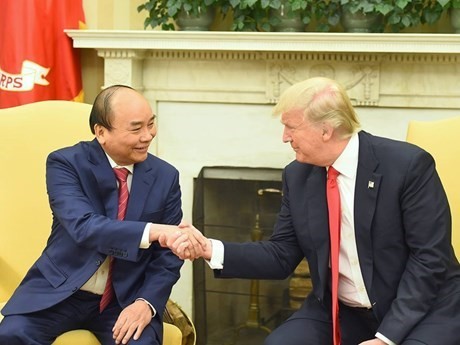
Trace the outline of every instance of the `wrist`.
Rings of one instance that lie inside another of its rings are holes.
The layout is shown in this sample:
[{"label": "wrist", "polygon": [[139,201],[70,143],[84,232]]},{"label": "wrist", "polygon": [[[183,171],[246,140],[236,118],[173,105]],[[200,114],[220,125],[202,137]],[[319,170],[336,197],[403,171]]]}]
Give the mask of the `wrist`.
[{"label": "wrist", "polygon": [[212,241],[210,239],[206,239],[207,244],[206,247],[205,251],[203,253],[203,258],[208,261],[211,260],[212,256]]},{"label": "wrist", "polygon": [[151,243],[154,242],[158,241],[159,238],[161,234],[161,224],[152,223],[150,226],[149,233],[149,240]]},{"label": "wrist", "polygon": [[141,301],[145,303],[149,308],[151,312],[152,318],[156,315],[156,311],[155,309],[146,299],[142,298],[137,298],[136,301]]}]

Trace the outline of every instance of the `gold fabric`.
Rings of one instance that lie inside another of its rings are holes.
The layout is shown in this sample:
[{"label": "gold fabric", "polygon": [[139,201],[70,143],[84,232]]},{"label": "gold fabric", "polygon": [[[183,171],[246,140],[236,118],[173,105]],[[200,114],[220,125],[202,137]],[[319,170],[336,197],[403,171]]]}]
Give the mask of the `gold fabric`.
[{"label": "gold fabric", "polygon": [[437,170],[447,195],[452,215],[452,241],[457,256],[460,256],[460,179],[457,172],[460,171],[460,117],[452,118],[434,121],[410,121],[408,126],[407,137],[407,141],[415,144],[421,147],[430,153],[435,159]]}]

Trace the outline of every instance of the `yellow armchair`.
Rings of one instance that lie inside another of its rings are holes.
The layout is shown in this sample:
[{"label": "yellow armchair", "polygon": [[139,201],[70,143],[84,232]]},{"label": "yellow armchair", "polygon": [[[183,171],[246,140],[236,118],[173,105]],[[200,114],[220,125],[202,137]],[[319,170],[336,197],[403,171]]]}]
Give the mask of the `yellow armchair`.
[{"label": "yellow armchair", "polygon": [[[20,282],[28,269],[38,257],[44,246],[50,232],[51,214],[48,203],[45,182],[45,163],[47,155],[53,150],[66,146],[70,146],[79,141],[93,139],[88,122],[91,105],[82,103],[63,101],[44,101],[6,109],[0,109],[0,161],[2,165],[0,172],[1,189],[0,198],[0,302],[6,301]],[[101,345],[89,331],[77,330],[61,335],[53,345]],[[163,344],[174,345],[182,345],[182,336],[180,329],[173,325],[165,324]]]},{"label": "yellow armchair", "polygon": [[423,148],[433,156],[436,162],[437,169],[445,189],[449,202],[452,215],[452,241],[457,256],[460,256],[460,179],[457,172],[460,171],[460,117],[453,118],[427,122],[415,121],[410,121],[408,126],[407,137],[407,141],[415,144]]}]

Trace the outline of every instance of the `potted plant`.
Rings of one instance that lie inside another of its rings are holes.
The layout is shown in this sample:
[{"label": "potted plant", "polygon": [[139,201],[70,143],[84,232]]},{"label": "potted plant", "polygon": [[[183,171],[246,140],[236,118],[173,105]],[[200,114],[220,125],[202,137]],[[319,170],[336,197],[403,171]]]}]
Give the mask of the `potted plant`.
[{"label": "potted plant", "polygon": [[337,0],[229,0],[228,6],[222,5],[222,9],[225,14],[232,13],[233,17],[231,30],[236,31],[304,31],[305,27],[311,22],[315,21],[315,31],[327,31],[339,21],[338,7]]},{"label": "potted plant", "polygon": [[426,23],[429,24],[433,24],[437,22],[440,18],[442,14],[446,11],[451,1],[449,0],[433,0],[429,1],[426,1],[423,7],[421,20],[422,24]]},{"label": "potted plant", "polygon": [[313,1],[312,12],[313,16],[312,19],[315,20],[314,31],[325,32],[330,31],[331,27],[335,26],[340,22],[341,14],[340,0],[323,0],[321,1]]},{"label": "potted plant", "polygon": [[[362,28],[357,30],[365,32],[381,32],[387,29],[393,32],[399,32],[407,28],[415,27],[421,24],[434,24],[440,19],[441,15],[446,9],[450,0],[350,0],[339,0],[341,8],[341,21],[346,31],[353,31],[353,29],[348,29],[346,21],[347,15],[356,14],[363,21],[366,19],[371,22],[368,30]],[[378,17],[373,21],[368,19],[370,17]]]},{"label": "potted plant", "polygon": [[450,21],[455,33],[460,33],[460,0],[450,0],[446,6],[450,17]]},{"label": "potted plant", "polygon": [[273,27],[275,31],[289,32],[304,31],[306,25],[310,23],[312,15],[312,2],[308,0],[277,0],[273,1],[266,1],[271,8],[272,19],[270,23]]},{"label": "potted plant", "polygon": [[221,6],[221,10],[224,16],[232,15],[232,24],[230,30],[233,31],[270,31],[271,27],[270,22],[269,7],[264,3],[262,6],[262,1],[258,0],[231,0]]},{"label": "potted plant", "polygon": [[384,19],[393,9],[396,2],[391,0],[340,0],[341,20],[342,25],[347,32],[382,32],[384,29]]},{"label": "potted plant", "polygon": [[[175,24],[170,20],[175,20],[177,25],[184,30],[190,29],[201,30],[206,29],[211,24],[215,9],[219,4],[221,0],[149,0],[138,6],[136,11],[140,12],[144,10],[148,12],[148,15],[144,23],[145,28],[150,27],[154,28],[159,27],[163,30],[175,30]],[[199,27],[194,24],[185,27],[181,25],[180,21],[183,17],[187,20],[195,18],[204,22],[205,27]]]},{"label": "potted plant", "polygon": [[386,24],[391,31],[395,32],[399,32],[407,28],[417,26],[421,24],[435,24],[440,18],[442,13],[446,10],[449,0],[407,0],[403,1],[397,1],[389,14],[386,18]]},{"label": "potted plant", "polygon": [[174,23],[170,23],[170,17],[168,13],[167,0],[160,0],[154,1],[147,1],[137,7],[137,11],[140,12],[144,10],[149,13],[144,21],[144,28],[150,27],[152,28],[161,27],[162,30],[174,30],[175,28]]}]

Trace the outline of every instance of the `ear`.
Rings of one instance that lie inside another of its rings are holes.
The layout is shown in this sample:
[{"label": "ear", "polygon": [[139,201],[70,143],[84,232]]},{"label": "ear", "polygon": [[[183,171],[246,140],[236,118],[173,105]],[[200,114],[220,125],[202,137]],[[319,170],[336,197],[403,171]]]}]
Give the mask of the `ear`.
[{"label": "ear", "polygon": [[321,129],[322,131],[322,137],[323,141],[329,141],[332,137],[335,130],[329,123],[323,122],[322,125]]},{"label": "ear", "polygon": [[107,129],[101,125],[99,124],[95,124],[94,127],[95,134],[96,138],[101,145],[102,145],[105,143],[106,139],[105,136],[106,138]]}]

